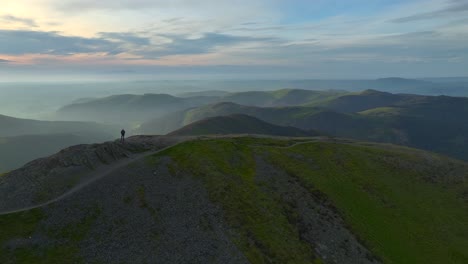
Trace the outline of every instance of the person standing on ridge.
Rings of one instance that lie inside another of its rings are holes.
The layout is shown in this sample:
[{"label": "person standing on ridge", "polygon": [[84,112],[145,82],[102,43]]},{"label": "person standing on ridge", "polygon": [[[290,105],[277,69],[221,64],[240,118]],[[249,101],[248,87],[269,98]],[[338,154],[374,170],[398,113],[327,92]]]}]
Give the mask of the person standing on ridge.
[{"label": "person standing on ridge", "polygon": [[121,143],[124,143],[125,141],[125,134],[126,132],[123,128],[121,131]]}]

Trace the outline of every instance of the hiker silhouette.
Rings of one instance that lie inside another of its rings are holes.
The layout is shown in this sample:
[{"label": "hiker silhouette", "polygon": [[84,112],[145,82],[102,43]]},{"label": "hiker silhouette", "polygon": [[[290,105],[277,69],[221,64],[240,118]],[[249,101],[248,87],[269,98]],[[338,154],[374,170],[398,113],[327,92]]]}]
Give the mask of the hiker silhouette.
[{"label": "hiker silhouette", "polygon": [[126,132],[123,128],[121,131],[121,142],[124,143],[125,141],[125,134]]}]

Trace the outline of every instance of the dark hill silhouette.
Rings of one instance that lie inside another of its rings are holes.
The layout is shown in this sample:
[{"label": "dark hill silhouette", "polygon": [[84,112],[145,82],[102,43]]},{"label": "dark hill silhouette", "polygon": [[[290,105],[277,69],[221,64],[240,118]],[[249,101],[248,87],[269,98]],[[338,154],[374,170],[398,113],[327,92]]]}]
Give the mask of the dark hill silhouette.
[{"label": "dark hill silhouette", "polygon": [[[149,134],[165,134],[171,132],[184,126],[203,119],[211,117],[232,115],[233,114],[243,114],[251,116],[273,124],[287,126],[296,121],[291,118],[292,116],[297,115],[299,119],[303,119],[300,117],[307,117],[310,113],[314,113],[322,111],[321,109],[312,107],[260,107],[239,105],[239,104],[228,102],[224,102],[215,104],[204,106],[170,114],[162,118],[152,120],[141,125],[138,132]],[[296,125],[296,127],[306,129],[308,128],[301,127]]]},{"label": "dark hill silhouette", "polygon": [[92,138],[107,139],[112,138],[111,134],[114,127],[91,122],[56,121],[43,121],[27,119],[23,119],[0,115],[0,137],[16,136],[23,135],[34,135],[55,134],[72,133],[72,134],[88,136]]},{"label": "dark hill silhouette", "polygon": [[254,91],[233,93],[229,95],[225,96],[220,99],[222,101],[251,106],[293,106],[314,104],[330,100],[342,95],[347,94],[347,92],[339,91],[317,91],[298,89],[280,89],[282,90],[268,91]]},{"label": "dark hill silhouette", "polygon": [[78,144],[102,142],[108,140],[113,139],[118,128],[108,125],[102,125],[97,123],[87,122],[51,121],[44,121],[14,118],[8,116],[0,115],[0,172],[7,171],[18,167],[33,159],[49,155],[65,147]]},{"label": "dark hill silhouette", "polygon": [[303,137],[320,135],[315,132],[302,130],[294,127],[287,127],[274,125],[250,116],[241,114],[233,114],[235,115],[213,117],[197,121],[171,133],[169,135],[183,136],[184,135],[213,135],[220,134],[224,135],[229,134],[258,134],[280,136]]},{"label": "dark hill silhouette", "polygon": [[25,135],[13,137],[0,137],[0,173],[12,170],[20,167],[30,161],[53,154],[62,149],[73,145],[98,142],[94,139],[70,134],[51,134],[47,135]]},{"label": "dark hill silhouette", "polygon": [[387,92],[383,92],[375,90],[369,89],[357,94],[349,95],[345,95],[337,98],[328,102],[319,105],[335,111],[350,113],[357,112],[379,107],[388,106],[398,105],[400,103],[415,97],[421,97],[423,96],[412,95],[392,94]]}]

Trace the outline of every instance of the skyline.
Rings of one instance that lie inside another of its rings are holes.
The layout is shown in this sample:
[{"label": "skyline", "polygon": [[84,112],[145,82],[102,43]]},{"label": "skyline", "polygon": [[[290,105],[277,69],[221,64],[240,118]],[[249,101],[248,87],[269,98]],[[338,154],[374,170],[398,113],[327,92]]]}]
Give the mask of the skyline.
[{"label": "skyline", "polygon": [[69,78],[63,76],[109,76],[130,76],[137,79],[144,76],[156,78],[205,76],[209,78],[306,78],[373,78],[393,76],[418,77],[468,76],[468,0],[425,0],[398,1],[382,0],[329,1],[319,0],[313,1],[255,0],[223,1],[205,0],[197,1],[125,0],[96,2],[89,0],[37,0],[33,2],[26,0],[6,0],[0,12],[0,81],[30,78]]}]

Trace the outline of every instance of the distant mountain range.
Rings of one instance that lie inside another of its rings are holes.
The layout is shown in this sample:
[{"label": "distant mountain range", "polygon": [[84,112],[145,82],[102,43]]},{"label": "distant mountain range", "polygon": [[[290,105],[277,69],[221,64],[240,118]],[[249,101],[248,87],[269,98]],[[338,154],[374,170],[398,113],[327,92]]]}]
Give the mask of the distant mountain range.
[{"label": "distant mountain range", "polygon": [[90,137],[98,139],[108,138],[112,137],[112,131],[115,127],[108,125],[103,125],[98,123],[90,122],[59,121],[44,121],[27,119],[23,119],[0,115],[0,137],[16,136],[23,135],[34,135],[57,134],[62,134],[71,133]]},{"label": "distant mountain range", "polygon": [[116,95],[102,98],[81,100],[76,103],[64,106],[57,111],[57,117],[68,120],[108,122],[118,124],[129,124],[136,123],[172,112],[200,105],[216,102],[217,97],[198,96],[196,97],[182,98],[173,96],[166,94],[150,94],[138,95],[127,94],[123,95]]},{"label": "distant mountain range", "polygon": [[430,150],[468,160],[468,123],[466,117],[468,113],[468,98],[462,98],[443,96],[438,97],[402,94],[393,94],[372,90],[368,90],[361,93],[344,95],[334,99],[313,103],[314,106],[266,107],[245,106],[233,103],[220,103],[186,110],[168,115],[145,123],[140,126],[139,132],[150,134],[164,134],[205,118],[217,116],[236,114],[243,114],[252,116],[275,125],[291,126],[306,130],[314,129],[335,136],[398,144]]},{"label": "distant mountain range", "polygon": [[368,89],[372,89],[394,93],[404,93],[428,95],[468,96],[468,77],[448,78],[433,78],[413,79],[394,77],[387,78],[358,80],[320,80],[316,79],[302,80],[236,80],[206,81],[191,81],[192,89],[196,89],[232,91],[238,91],[241,89],[245,91],[264,90],[272,90],[288,88],[293,89],[320,90],[344,90],[352,92],[360,91]]},{"label": "distant mountain range", "polygon": [[57,111],[57,116],[63,119],[70,120],[109,122],[120,124],[137,124],[152,118],[159,117],[169,113],[203,105],[220,102],[232,102],[246,105],[263,106],[280,106],[310,104],[325,101],[347,93],[335,91],[320,91],[300,90],[285,89],[274,91],[261,91],[230,93],[215,93],[220,96],[206,96],[213,92],[203,93],[194,93],[189,97],[177,97],[165,94],[123,95],[117,95],[103,98],[91,99],[83,99],[76,101],[77,103],[64,106]]},{"label": "distant mountain range", "polygon": [[[196,92],[178,97],[165,94],[118,95],[101,98],[85,98],[63,107],[57,113],[57,117],[64,120],[85,120],[89,122],[65,121],[42,121],[14,118],[0,115],[0,137],[4,137],[3,142],[20,142],[13,137],[24,135],[34,138],[40,135],[68,135],[70,144],[99,142],[116,137],[121,128],[126,128],[129,133],[166,134],[207,118],[237,114],[247,115],[258,120],[256,124],[244,116],[244,120],[236,119],[225,120],[217,119],[201,122],[180,131],[177,133],[191,134],[212,133],[216,134],[235,133],[252,133],[277,135],[279,127],[267,127],[267,122],[271,126],[280,126],[293,127],[303,131],[288,131],[287,135],[301,134],[313,130],[332,136],[398,144],[434,151],[462,159],[468,159],[468,125],[465,117],[468,116],[468,99],[464,97],[430,96],[407,94],[396,94],[369,89],[362,92],[351,92],[331,90],[321,91],[294,89],[282,89],[273,91],[254,91],[230,93],[216,91]],[[424,81],[395,78],[375,80],[390,85],[413,85]],[[13,168],[27,160],[31,156],[25,155],[7,169]],[[39,136],[38,140],[52,140],[53,136],[47,138]],[[114,125],[104,125],[88,121],[95,121]],[[51,144],[59,148],[67,144]],[[38,153],[49,154],[51,150]],[[459,79],[451,81],[457,83]],[[448,81],[440,81],[444,84]]]}]

